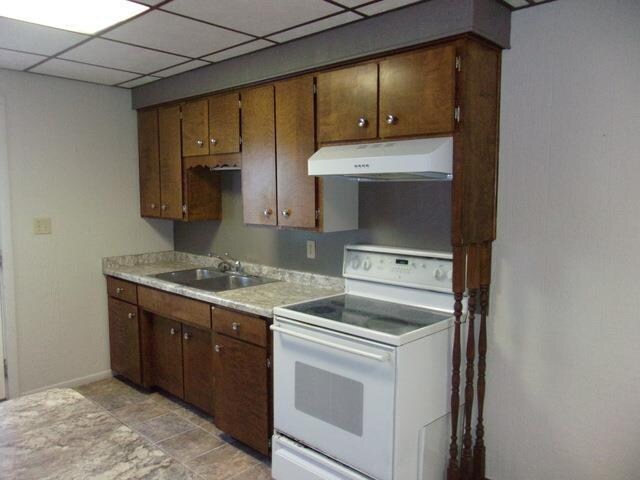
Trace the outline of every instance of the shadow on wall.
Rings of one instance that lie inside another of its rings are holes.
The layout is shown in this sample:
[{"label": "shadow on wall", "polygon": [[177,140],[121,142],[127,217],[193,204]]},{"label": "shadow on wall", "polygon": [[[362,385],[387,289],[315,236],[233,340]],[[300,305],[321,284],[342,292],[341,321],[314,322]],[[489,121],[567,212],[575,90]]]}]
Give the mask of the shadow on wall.
[{"label": "shadow on wall", "polygon": [[[222,177],[222,199],[223,221],[186,223],[174,222],[175,250],[204,254],[211,251],[221,254],[227,252],[243,260],[286,268],[332,275],[341,275],[343,246],[350,243],[367,243],[425,249],[450,251],[450,237],[451,183],[444,182],[361,183],[359,201],[360,230],[324,234],[299,230],[279,230],[273,227],[247,226],[243,222],[240,172],[223,172]],[[306,240],[316,240],[316,259],[306,259]]]}]

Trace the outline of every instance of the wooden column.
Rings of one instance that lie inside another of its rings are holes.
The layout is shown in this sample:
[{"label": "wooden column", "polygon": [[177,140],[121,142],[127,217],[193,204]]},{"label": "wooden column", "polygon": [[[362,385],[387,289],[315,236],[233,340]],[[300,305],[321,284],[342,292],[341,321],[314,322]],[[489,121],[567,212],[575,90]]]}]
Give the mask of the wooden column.
[{"label": "wooden column", "polygon": [[485,456],[484,433],[484,419],[483,415],[485,392],[486,358],[487,350],[487,344],[486,321],[488,313],[489,301],[489,288],[491,277],[491,243],[487,242],[480,247],[480,325],[478,343],[478,379],[477,384],[478,406],[476,433],[476,442],[474,447],[473,458],[474,463],[473,474],[473,480],[485,480]]},{"label": "wooden column", "polygon": [[466,356],[467,365],[465,374],[466,380],[465,389],[464,432],[462,440],[461,469],[461,476],[463,480],[471,480],[473,468],[472,452],[473,448],[472,418],[474,394],[474,374],[475,352],[475,323],[476,303],[479,284],[479,258],[477,245],[473,245],[468,248],[467,267],[467,288],[469,293],[468,302],[467,329]]},{"label": "wooden column", "polygon": [[454,309],[455,322],[454,331],[454,339],[452,355],[452,375],[451,408],[451,426],[452,430],[449,451],[449,460],[447,472],[447,480],[460,480],[460,470],[458,460],[458,440],[457,436],[458,426],[458,415],[460,404],[459,390],[460,386],[461,342],[462,301],[465,288],[466,266],[466,250],[462,247],[454,247],[453,252],[453,275]]}]

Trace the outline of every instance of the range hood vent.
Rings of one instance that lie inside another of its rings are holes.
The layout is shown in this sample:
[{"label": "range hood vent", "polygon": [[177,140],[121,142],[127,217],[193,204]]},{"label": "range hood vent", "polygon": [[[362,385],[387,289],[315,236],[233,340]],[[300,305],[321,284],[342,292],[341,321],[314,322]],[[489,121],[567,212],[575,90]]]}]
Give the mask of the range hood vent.
[{"label": "range hood vent", "polygon": [[308,159],[309,176],[342,176],[361,181],[447,181],[452,179],[453,151],[453,138],[449,136],[433,138],[382,142],[322,147]]}]

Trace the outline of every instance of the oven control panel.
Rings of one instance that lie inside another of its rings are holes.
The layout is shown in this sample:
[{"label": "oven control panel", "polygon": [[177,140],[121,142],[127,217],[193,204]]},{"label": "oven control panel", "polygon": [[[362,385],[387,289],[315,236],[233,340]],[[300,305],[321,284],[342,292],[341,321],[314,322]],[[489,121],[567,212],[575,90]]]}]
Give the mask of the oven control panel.
[{"label": "oven control panel", "polygon": [[343,270],[344,277],[418,288],[452,291],[452,255],[448,253],[363,245],[354,245],[345,247]]}]

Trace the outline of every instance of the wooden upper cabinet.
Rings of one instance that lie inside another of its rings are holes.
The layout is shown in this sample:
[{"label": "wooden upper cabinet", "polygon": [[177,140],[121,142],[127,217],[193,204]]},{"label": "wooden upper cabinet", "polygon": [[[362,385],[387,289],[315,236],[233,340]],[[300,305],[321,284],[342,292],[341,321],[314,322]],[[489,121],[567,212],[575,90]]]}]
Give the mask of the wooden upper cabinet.
[{"label": "wooden upper cabinet", "polygon": [[321,73],[317,77],[317,131],[319,144],[334,142],[375,139],[377,135],[377,122],[378,67],[375,62],[348,68]]},{"label": "wooden upper cabinet", "polygon": [[454,128],[455,84],[455,46],[449,45],[390,57],[381,61],[379,65],[380,87],[379,101],[380,125],[380,138],[427,135],[452,132]]},{"label": "wooden upper cabinet", "polygon": [[182,156],[190,156],[209,155],[208,137],[209,133],[208,106],[208,101],[205,99],[184,103],[182,109]]},{"label": "wooden upper cabinet", "polygon": [[148,217],[157,217],[161,215],[160,208],[161,201],[160,188],[159,140],[158,137],[158,109],[152,109],[150,110],[143,110],[138,112],[138,134],[139,156],[140,200],[141,215]]},{"label": "wooden upper cabinet", "polygon": [[307,76],[276,83],[275,88],[276,116],[277,185],[278,225],[287,227],[316,228],[316,178],[308,175],[308,160],[315,150],[313,76]]},{"label": "wooden upper cabinet", "polygon": [[209,98],[209,119],[208,123],[209,133],[209,152],[212,154],[227,154],[240,152],[240,119],[239,92],[233,92],[227,94],[217,95]]},{"label": "wooden upper cabinet", "polygon": [[180,106],[163,107],[158,109],[160,173],[161,199],[161,217],[179,220],[183,218],[182,171],[180,113]]},{"label": "wooden upper cabinet", "polygon": [[267,85],[242,92],[242,127],[243,137],[242,160],[242,190],[244,222],[248,224],[277,225],[276,184],[275,117],[274,112],[274,85]]}]

